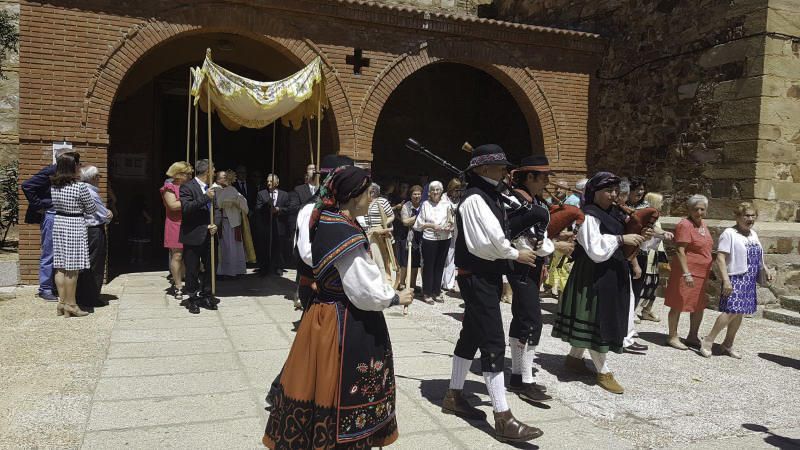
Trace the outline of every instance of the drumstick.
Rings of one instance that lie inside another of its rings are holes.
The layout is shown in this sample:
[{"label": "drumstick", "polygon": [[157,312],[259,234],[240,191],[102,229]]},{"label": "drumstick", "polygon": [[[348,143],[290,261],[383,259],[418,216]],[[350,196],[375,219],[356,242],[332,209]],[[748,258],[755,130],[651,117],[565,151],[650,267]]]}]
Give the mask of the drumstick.
[{"label": "drumstick", "polygon": [[[408,239],[407,248],[407,259],[405,284],[405,288],[407,289],[411,288],[411,282],[412,260],[412,254],[413,239]],[[408,315],[408,310],[409,306],[405,304],[403,311],[403,315]]]}]

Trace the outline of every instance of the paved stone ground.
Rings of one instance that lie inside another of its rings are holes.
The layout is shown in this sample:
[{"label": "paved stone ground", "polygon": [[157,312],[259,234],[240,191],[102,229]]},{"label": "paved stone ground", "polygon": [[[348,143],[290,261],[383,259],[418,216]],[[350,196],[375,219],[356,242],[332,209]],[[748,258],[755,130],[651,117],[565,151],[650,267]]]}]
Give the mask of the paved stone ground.
[{"label": "paved stone ground", "polygon": [[[18,287],[14,296],[0,295],[0,448],[259,448],[266,415],[262,405],[266,387],[279,371],[293,339],[292,322],[300,317],[285,296],[293,290],[289,278],[264,280],[252,277],[219,283],[221,309],[192,316],[163,293],[167,285],[163,272],[120,276],[103,290],[113,301],[87,318],[66,320],[55,316],[54,305],[34,298],[34,287]],[[545,300],[545,327],[539,353],[537,378],[556,399],[544,409],[527,404],[510,394],[509,399],[514,414],[543,429],[546,435],[523,448],[760,448],[800,446],[798,387],[800,365],[799,328],[759,319],[746,319],[738,343],[745,359],[738,361],[721,355],[707,360],[690,351],[681,352],[662,346],[665,323],[640,325],[641,340],[652,343],[648,355],[610,355],[609,364],[627,392],[619,397],[593,386],[593,380],[571,377],[561,368],[567,345],[549,337],[555,300]],[[404,449],[505,447],[491,437],[489,423],[471,423],[439,412],[439,403],[449,379],[450,359],[463,310],[459,298],[449,298],[444,305],[414,304],[407,318],[396,309],[386,312],[396,359],[400,440],[392,448]],[[490,404],[476,362],[466,384],[474,402],[491,415]],[[708,312],[703,330],[709,330],[716,313]],[[511,318],[508,306],[503,305],[506,322]]]}]

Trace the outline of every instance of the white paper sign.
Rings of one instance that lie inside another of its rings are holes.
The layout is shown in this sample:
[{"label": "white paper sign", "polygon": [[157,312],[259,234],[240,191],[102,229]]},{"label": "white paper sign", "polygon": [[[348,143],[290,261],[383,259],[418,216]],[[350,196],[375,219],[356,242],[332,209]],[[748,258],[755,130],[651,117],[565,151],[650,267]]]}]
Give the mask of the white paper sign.
[{"label": "white paper sign", "polygon": [[52,147],[53,163],[55,165],[58,154],[62,153],[69,150],[71,150],[74,148],[70,142],[63,141],[61,142],[53,142]]}]

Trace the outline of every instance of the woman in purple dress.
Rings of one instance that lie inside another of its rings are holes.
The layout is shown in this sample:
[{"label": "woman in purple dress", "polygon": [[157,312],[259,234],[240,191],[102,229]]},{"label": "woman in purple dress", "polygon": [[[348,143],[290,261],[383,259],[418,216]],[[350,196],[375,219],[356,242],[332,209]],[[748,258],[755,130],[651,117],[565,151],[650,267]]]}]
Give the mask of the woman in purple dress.
[{"label": "woman in purple dress", "polygon": [[722,280],[722,290],[719,306],[720,314],[710,332],[703,341],[700,351],[703,356],[710,357],[713,344],[718,334],[727,327],[726,337],[721,345],[722,353],[740,360],[741,356],[733,347],[733,343],[745,314],[755,314],[757,306],[757,283],[761,280],[772,281],[772,276],[764,263],[763,249],[756,233],[752,228],[758,215],[757,211],[752,204],[744,202],[739,204],[735,212],[736,226],[727,229],[720,235],[716,260]]}]

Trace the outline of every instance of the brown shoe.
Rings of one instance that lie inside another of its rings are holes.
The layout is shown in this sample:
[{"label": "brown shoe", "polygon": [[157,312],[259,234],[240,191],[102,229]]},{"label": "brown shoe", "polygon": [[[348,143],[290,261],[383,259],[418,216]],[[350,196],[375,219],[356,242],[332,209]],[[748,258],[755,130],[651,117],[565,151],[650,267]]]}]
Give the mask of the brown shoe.
[{"label": "brown shoe", "polygon": [[572,372],[581,375],[595,375],[595,372],[591,371],[585,364],[583,358],[577,358],[567,355],[565,362],[565,367]]},{"label": "brown shoe", "polygon": [[661,319],[656,315],[653,313],[650,307],[647,307],[642,309],[641,318],[641,320],[645,321],[660,322]]},{"label": "brown shoe", "polygon": [[486,414],[482,411],[468,403],[463,397],[463,390],[448,389],[443,400],[442,407],[442,412],[446,414],[450,414],[473,420],[485,420]]},{"label": "brown shoe", "polygon": [[624,388],[617,382],[613,376],[613,374],[609,372],[610,373],[597,373],[597,384],[604,389],[612,393],[618,394],[622,394],[624,392]]},{"label": "brown shoe", "polygon": [[543,434],[542,430],[527,425],[517,420],[509,410],[500,413],[494,412],[495,426],[495,437],[498,441],[505,442],[525,442],[539,437]]}]

